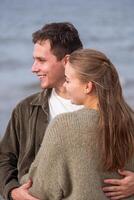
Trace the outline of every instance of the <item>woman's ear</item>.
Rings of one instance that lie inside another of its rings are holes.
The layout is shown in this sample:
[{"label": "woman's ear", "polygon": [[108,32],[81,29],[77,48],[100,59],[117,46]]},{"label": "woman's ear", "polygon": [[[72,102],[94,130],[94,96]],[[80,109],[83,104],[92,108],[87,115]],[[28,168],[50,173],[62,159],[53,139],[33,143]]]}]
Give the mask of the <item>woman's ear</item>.
[{"label": "woman's ear", "polygon": [[93,86],[93,84],[90,80],[86,85],[84,91],[85,94],[88,94],[92,92]]}]

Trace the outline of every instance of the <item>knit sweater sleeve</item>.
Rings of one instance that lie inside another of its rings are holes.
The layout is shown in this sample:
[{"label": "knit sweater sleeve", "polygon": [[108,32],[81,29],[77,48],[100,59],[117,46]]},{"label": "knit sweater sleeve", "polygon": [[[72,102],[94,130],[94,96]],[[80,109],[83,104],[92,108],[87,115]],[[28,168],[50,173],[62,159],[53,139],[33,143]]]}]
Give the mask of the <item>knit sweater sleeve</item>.
[{"label": "knit sweater sleeve", "polygon": [[35,159],[30,168],[27,178],[32,178],[33,182],[32,188],[30,189],[30,193],[34,196],[40,199],[46,200],[50,199],[54,199],[57,200],[62,198],[63,192],[60,183],[60,175],[61,177],[60,167],[61,161],[63,164],[62,151],[62,142],[60,138],[60,136],[63,131],[63,127],[59,120],[59,118],[56,118],[56,119],[52,121],[48,127],[45,134],[41,147]]}]

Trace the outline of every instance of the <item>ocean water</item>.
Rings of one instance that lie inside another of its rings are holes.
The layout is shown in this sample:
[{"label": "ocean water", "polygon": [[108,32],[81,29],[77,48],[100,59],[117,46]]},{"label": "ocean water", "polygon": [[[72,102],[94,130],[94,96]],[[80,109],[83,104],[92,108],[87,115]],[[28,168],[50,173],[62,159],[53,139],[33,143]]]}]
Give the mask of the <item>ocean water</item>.
[{"label": "ocean water", "polygon": [[31,73],[32,57],[32,53],[33,45],[31,39],[31,34],[46,23],[52,22],[69,21],[75,25],[79,32],[81,38],[85,47],[94,48],[102,51],[108,55],[118,70],[121,80],[125,97],[129,104],[134,108],[134,19],[134,0],[83,0],[85,1],[77,0],[72,1],[56,0],[30,0],[26,1],[16,0],[0,0],[0,85],[1,83],[0,92],[0,136],[3,136],[6,127],[11,114],[11,112],[15,105],[22,99],[28,95],[40,90],[36,85],[38,82],[37,78]]},{"label": "ocean water", "polygon": [[36,30],[46,23],[62,21],[69,21],[73,23],[79,31],[80,36],[83,42],[85,47],[94,48],[101,50],[108,55],[117,68],[122,81],[125,97],[132,107],[134,107],[134,29],[134,0],[112,0],[114,1],[106,0],[83,0],[85,1],[78,0],[71,1],[51,0],[47,1],[39,0],[31,0],[27,1],[15,0],[7,0],[1,1],[0,10],[0,24],[1,28],[0,35],[0,85],[1,83],[0,92],[0,135],[3,135],[13,107],[23,98],[28,95],[39,90],[39,87],[36,89],[32,86],[38,82],[35,76],[31,73],[32,55],[33,45],[31,39],[31,34]]}]

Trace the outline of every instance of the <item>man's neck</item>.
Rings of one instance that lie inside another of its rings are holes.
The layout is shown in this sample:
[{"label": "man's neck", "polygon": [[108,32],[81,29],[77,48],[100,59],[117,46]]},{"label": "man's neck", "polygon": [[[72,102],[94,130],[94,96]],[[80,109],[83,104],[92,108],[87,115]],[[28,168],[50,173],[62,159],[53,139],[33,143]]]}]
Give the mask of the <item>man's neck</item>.
[{"label": "man's neck", "polygon": [[66,87],[61,87],[59,88],[54,88],[56,93],[60,96],[66,99],[69,99],[69,97],[65,88]]}]

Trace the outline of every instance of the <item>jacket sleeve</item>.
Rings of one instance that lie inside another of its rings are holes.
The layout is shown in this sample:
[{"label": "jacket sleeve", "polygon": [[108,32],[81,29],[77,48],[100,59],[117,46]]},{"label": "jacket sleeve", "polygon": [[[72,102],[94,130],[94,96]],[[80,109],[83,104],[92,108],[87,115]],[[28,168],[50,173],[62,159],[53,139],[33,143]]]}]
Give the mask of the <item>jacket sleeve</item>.
[{"label": "jacket sleeve", "polygon": [[62,198],[63,192],[60,184],[61,168],[61,163],[63,163],[62,154],[63,153],[61,149],[62,147],[62,142],[61,142],[59,137],[58,136],[59,132],[63,131],[63,126],[61,131],[61,129],[57,127],[57,122],[55,122],[47,128],[42,144],[38,153],[35,159],[30,168],[29,173],[27,179],[32,178],[33,182],[32,188],[30,188],[30,193],[34,196],[40,199],[46,200],[51,199],[57,199],[57,200]]},{"label": "jacket sleeve", "polygon": [[16,113],[15,109],[12,114],[11,118],[8,124],[5,134],[3,138],[0,142],[0,193],[4,198],[5,199],[9,199],[9,193],[11,189],[15,188],[20,186],[17,176],[18,173],[17,168],[18,157],[19,151],[19,144],[17,136],[17,134],[16,134],[19,128],[19,125],[16,114]]}]

